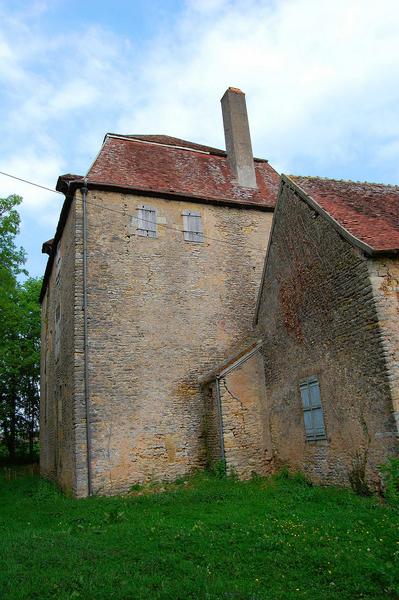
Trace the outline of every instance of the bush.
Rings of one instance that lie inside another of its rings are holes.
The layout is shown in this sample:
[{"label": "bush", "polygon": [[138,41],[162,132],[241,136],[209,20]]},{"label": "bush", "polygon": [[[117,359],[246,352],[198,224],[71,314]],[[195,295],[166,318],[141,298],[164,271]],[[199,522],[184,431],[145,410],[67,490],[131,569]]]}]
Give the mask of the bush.
[{"label": "bush", "polygon": [[352,489],[357,495],[362,496],[370,496],[371,492],[366,480],[366,475],[367,453],[361,454],[357,452],[354,457],[352,461],[352,468],[348,474],[349,481]]},{"label": "bush", "polygon": [[387,463],[380,465],[380,469],[383,476],[384,491],[384,495],[387,501],[392,504],[399,505],[399,458],[390,458]]},{"label": "bush", "polygon": [[226,461],[224,460],[219,460],[209,467],[209,473],[216,477],[221,479],[222,478],[226,477]]},{"label": "bush", "polygon": [[287,481],[289,480],[297,483],[303,485],[307,486],[312,487],[312,482],[307,478],[305,474],[300,471],[290,472],[288,466],[283,466],[275,475],[275,479],[283,481]]}]

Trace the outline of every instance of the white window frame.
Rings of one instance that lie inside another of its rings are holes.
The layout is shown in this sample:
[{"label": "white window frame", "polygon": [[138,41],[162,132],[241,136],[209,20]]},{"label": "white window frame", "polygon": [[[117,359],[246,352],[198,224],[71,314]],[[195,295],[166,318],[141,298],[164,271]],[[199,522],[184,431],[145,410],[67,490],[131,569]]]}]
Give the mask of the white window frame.
[{"label": "white window frame", "polygon": [[318,379],[314,376],[300,382],[300,391],[304,420],[305,432],[307,441],[315,441],[327,439],[320,391],[320,387]]},{"label": "white window frame", "polygon": [[202,217],[201,213],[189,210],[184,210],[182,214],[183,218],[183,226],[184,240],[190,242],[201,243],[205,242],[202,224]]},{"label": "white window frame", "polygon": [[145,205],[139,205],[136,210],[137,210],[137,234],[141,236],[155,238],[157,237],[157,218],[156,209],[152,207]]}]

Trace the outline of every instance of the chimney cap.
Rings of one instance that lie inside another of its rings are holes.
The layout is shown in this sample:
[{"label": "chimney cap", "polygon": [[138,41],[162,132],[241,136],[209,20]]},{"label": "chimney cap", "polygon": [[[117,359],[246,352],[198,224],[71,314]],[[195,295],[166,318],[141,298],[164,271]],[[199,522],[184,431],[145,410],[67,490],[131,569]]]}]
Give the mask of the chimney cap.
[{"label": "chimney cap", "polygon": [[234,87],[230,86],[228,89],[228,91],[230,91],[236,93],[244,94],[241,89]]},{"label": "chimney cap", "polygon": [[230,92],[236,94],[240,94],[245,96],[245,94],[241,89],[231,86],[229,87],[228,87],[223,95],[223,97]]}]

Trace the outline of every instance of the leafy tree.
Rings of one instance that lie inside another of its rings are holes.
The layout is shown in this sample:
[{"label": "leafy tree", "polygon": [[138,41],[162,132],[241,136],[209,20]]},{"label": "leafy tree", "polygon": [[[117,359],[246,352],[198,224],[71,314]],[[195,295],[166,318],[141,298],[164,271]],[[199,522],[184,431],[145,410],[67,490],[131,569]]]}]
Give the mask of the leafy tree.
[{"label": "leafy tree", "polygon": [[15,195],[11,195],[6,198],[0,198],[0,267],[2,271],[1,275],[9,276],[19,274],[22,270],[22,266],[25,262],[26,258],[24,250],[15,246],[15,236],[19,233],[20,225],[20,217],[18,212],[15,207],[19,205],[22,201],[22,197]]},{"label": "leafy tree", "polygon": [[38,424],[40,345],[40,310],[38,299],[41,281],[30,277],[24,283],[18,282],[18,276],[27,272],[22,268],[25,261],[25,252],[15,244],[15,237],[19,232],[20,218],[16,208],[23,199],[14,195],[0,200],[0,432],[11,459],[15,458],[18,445],[21,440],[29,440],[29,451],[32,457],[34,434]]}]

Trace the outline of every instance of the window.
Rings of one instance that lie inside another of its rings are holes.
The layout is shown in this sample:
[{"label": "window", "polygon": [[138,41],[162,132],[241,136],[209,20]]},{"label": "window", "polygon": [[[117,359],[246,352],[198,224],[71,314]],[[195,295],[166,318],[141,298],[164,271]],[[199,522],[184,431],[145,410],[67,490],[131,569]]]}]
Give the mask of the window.
[{"label": "window", "polygon": [[56,307],[55,316],[55,327],[54,342],[55,360],[57,361],[59,357],[60,352],[61,338],[61,307],[59,302]]},{"label": "window", "polygon": [[201,219],[201,213],[186,210],[182,212],[183,218],[183,224],[184,238],[186,241],[199,242],[204,242],[204,238]]},{"label": "window", "polygon": [[300,384],[300,390],[303,408],[305,429],[306,433],[306,440],[313,441],[321,439],[326,439],[326,435],[324,423],[323,412],[321,403],[319,383],[316,378],[312,377]]},{"label": "window", "polygon": [[61,258],[61,241],[58,241],[56,252],[55,261],[55,277],[56,285],[58,286],[60,282],[60,278]]},{"label": "window", "polygon": [[137,208],[137,233],[141,236],[145,236],[155,238],[157,237],[156,220],[156,210],[152,208],[147,206],[142,205]]}]

